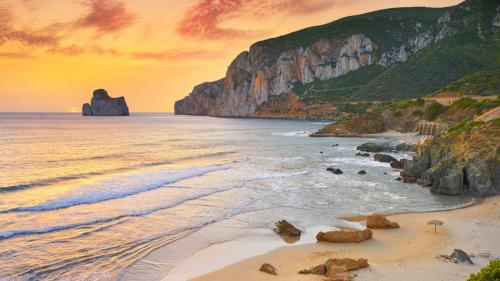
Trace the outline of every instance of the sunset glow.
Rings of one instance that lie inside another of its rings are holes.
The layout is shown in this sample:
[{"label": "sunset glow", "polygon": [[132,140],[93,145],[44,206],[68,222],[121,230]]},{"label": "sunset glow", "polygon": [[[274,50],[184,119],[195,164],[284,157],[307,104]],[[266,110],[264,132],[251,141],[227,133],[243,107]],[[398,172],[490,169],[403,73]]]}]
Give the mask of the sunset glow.
[{"label": "sunset glow", "polygon": [[193,86],[202,82],[215,80],[224,76],[227,66],[238,53],[247,49],[253,42],[310,26],[329,22],[342,17],[390,7],[407,6],[449,6],[460,2],[456,0],[375,1],[317,0],[312,1],[298,0],[236,0],[232,1],[212,0],[137,1],[99,0],[58,1],[48,0],[0,0],[0,66],[2,70],[0,77],[0,111],[79,111],[82,103],[88,102],[94,89],[106,88],[111,96],[126,96],[131,112],[156,111],[172,111],[174,102],[189,93]]}]

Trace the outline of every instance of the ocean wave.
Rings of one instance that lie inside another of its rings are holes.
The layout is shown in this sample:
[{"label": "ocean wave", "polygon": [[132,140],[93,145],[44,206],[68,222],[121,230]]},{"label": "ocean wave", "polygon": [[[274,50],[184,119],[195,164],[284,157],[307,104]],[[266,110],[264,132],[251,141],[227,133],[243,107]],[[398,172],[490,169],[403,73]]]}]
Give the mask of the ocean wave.
[{"label": "ocean wave", "polygon": [[371,159],[367,159],[358,157],[359,158],[347,157],[341,157],[337,158],[327,158],[327,160],[333,162],[327,164],[330,165],[337,163],[357,166],[362,167],[362,166],[379,167],[389,167],[390,165],[389,163],[385,163],[376,161]]},{"label": "ocean wave", "polygon": [[28,183],[24,183],[16,185],[0,186],[0,193],[5,192],[9,192],[33,188],[47,186],[64,182],[73,180],[89,178],[95,176],[113,173],[123,172],[135,169],[147,167],[151,167],[172,164],[173,161],[180,161],[191,160],[201,158],[220,156],[236,153],[238,151],[216,151],[218,152],[213,152],[185,157],[174,159],[157,161],[155,162],[148,162],[140,164],[124,167],[119,168],[102,170],[97,172],[82,173],[51,178],[46,179],[42,179]]},{"label": "ocean wave", "polygon": [[297,137],[306,137],[310,135],[312,133],[309,131],[292,131],[288,132],[276,132],[272,133],[272,135],[277,136]]},{"label": "ocean wave", "polygon": [[138,174],[134,174],[105,180],[94,184],[81,186],[62,197],[45,203],[33,206],[24,206],[2,211],[0,213],[27,211],[46,211],[64,208],[84,204],[91,204],[109,200],[116,199],[156,189],[165,185],[187,179],[203,175],[212,172],[228,169],[228,166],[218,165],[208,166],[197,167],[179,170],[155,171],[150,171]]},{"label": "ocean wave", "polygon": [[143,216],[151,214],[155,212],[176,207],[186,202],[195,200],[229,190],[236,187],[225,187],[227,188],[216,189],[206,193],[193,195],[188,196],[184,198],[168,204],[161,206],[144,210],[137,211],[115,216],[101,218],[84,222],[78,223],[59,225],[36,229],[30,229],[12,230],[8,231],[0,232],[0,239],[7,239],[19,235],[42,234],[84,226],[94,225],[95,224],[109,222],[125,218]]}]

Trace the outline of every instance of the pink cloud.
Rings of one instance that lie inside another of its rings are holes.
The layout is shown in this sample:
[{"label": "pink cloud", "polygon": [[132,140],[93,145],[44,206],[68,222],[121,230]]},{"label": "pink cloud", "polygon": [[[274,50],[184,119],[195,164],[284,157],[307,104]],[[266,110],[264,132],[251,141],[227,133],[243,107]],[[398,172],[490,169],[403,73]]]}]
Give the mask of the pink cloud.
[{"label": "pink cloud", "polygon": [[136,20],[136,15],[128,11],[123,1],[109,0],[89,0],[84,3],[88,10],[88,13],[76,21],[75,26],[82,28],[94,28],[100,34],[117,32],[127,28],[134,24]]},{"label": "pink cloud", "polygon": [[304,15],[314,13],[323,10],[332,6],[338,2],[338,0],[198,0],[185,12],[184,16],[177,26],[177,32],[183,36],[190,37],[208,39],[227,39],[239,37],[247,37],[256,35],[257,31],[251,30],[243,30],[221,27],[222,23],[231,19],[246,16],[250,16],[256,18],[267,16],[288,15]]},{"label": "pink cloud", "polygon": [[176,50],[170,50],[155,52],[137,52],[132,54],[132,58],[140,60],[155,60],[159,61],[172,60],[199,59],[213,59],[221,57],[223,54],[220,52],[216,52],[204,50],[186,50],[182,51]]}]

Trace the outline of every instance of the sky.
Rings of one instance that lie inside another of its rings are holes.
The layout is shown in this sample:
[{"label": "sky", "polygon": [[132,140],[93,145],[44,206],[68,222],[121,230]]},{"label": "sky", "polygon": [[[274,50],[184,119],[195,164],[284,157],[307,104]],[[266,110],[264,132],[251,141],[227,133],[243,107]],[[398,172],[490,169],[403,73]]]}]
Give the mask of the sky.
[{"label": "sky", "polygon": [[79,112],[83,103],[89,102],[94,89],[105,88],[111,96],[125,96],[131,112],[172,112],[175,101],[184,97],[199,83],[217,80],[224,77],[227,67],[235,56],[257,41],[281,35],[307,27],[327,23],[343,17],[386,8],[414,6],[443,7],[458,4],[458,0],[246,0],[0,0],[0,111],[41,112]]}]

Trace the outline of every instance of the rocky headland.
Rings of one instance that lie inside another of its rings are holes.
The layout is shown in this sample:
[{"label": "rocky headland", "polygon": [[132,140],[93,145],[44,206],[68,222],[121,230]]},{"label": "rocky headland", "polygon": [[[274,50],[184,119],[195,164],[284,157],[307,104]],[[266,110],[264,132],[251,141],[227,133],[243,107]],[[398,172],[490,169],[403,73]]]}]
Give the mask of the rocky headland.
[{"label": "rocky headland", "polygon": [[[255,43],[248,50],[239,54],[228,67],[225,77],[214,82],[207,82],[195,87],[187,97],[175,103],[175,114],[203,115],[227,117],[265,117],[307,119],[334,119],[347,113],[360,102],[378,102],[421,97],[432,93],[463,77],[498,65],[496,59],[490,59],[497,57],[499,28],[496,19],[500,17],[499,4],[491,0],[468,0],[456,6],[445,8],[404,8],[384,10],[345,18],[320,26],[312,27],[285,35]],[[485,91],[480,95],[487,95],[492,93]],[[478,56],[470,56],[475,51]],[[456,60],[463,62],[457,66]]]},{"label": "rocky headland", "polygon": [[124,97],[113,98],[109,96],[106,90],[102,89],[94,90],[90,105],[89,103],[83,104],[82,109],[82,116],[129,116],[129,110]]}]

